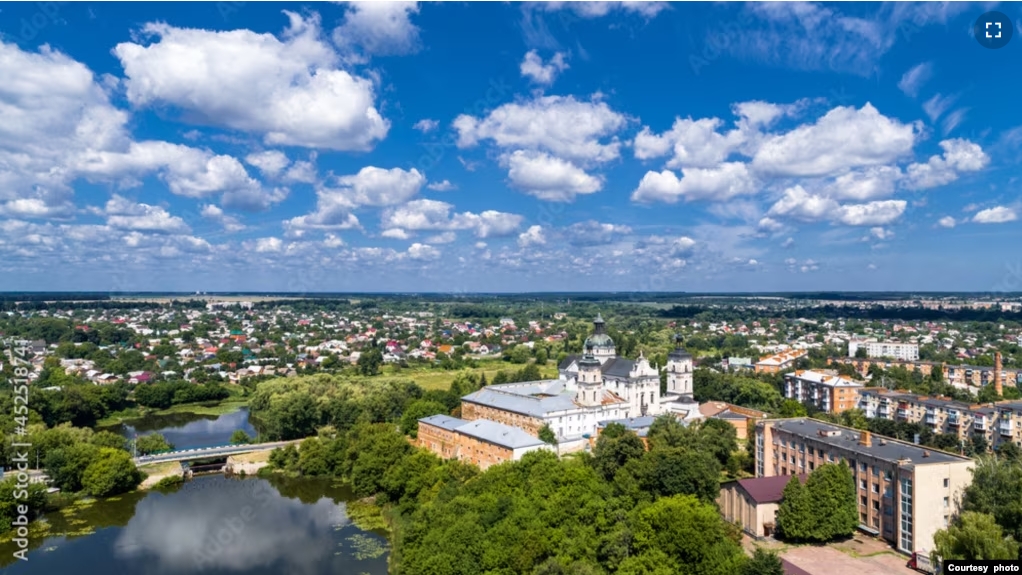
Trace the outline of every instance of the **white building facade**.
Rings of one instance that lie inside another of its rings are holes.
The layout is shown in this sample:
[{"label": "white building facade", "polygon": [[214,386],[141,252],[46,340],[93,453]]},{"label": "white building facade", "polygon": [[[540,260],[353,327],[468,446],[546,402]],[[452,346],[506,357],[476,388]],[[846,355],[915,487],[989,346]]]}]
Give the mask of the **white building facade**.
[{"label": "white building facade", "polygon": [[481,417],[513,425],[518,424],[535,433],[540,426],[548,425],[562,442],[594,437],[599,423],[609,421],[671,413],[682,419],[699,419],[698,405],[692,398],[693,357],[679,347],[670,354],[667,363],[667,393],[660,393],[660,367],[651,364],[641,353],[636,360],[618,357],[613,340],[606,334],[603,319],[598,316],[594,322],[594,332],[585,342],[585,353],[581,356],[570,356],[560,363],[558,379],[487,386],[462,398],[463,418]]}]

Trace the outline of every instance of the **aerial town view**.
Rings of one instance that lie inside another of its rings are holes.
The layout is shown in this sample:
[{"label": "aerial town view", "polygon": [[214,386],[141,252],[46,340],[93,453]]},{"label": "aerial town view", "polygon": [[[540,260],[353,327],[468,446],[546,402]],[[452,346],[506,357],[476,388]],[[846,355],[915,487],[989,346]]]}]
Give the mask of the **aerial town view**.
[{"label": "aerial town view", "polygon": [[0,3],[0,573],[16,575],[889,575],[1021,572],[1022,528],[1022,109],[1018,106],[1022,3],[627,2],[44,2]]}]

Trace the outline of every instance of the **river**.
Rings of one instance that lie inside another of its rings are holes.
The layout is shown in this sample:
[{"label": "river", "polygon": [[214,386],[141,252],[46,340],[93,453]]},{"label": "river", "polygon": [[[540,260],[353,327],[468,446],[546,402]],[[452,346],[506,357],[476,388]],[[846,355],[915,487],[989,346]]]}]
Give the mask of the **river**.
[{"label": "river", "polygon": [[[9,533],[0,544],[0,574],[148,575],[282,575],[387,574],[387,542],[382,533],[363,531],[349,522],[346,510],[351,491],[328,480],[290,479],[285,477],[232,479],[219,475],[198,476],[171,492],[133,492],[118,497],[77,503],[31,524],[27,562],[12,558],[17,549]],[[109,429],[131,438],[136,433],[161,433],[179,449],[225,445],[236,428],[257,435],[246,408],[218,416],[179,414],[146,417]]]},{"label": "river", "polygon": [[12,542],[0,544],[0,569],[6,574],[55,574],[100,575],[125,574],[182,575],[186,574],[281,575],[387,574],[386,539],[379,533],[363,531],[349,522],[345,504],[351,499],[349,490],[322,480],[273,478],[229,479],[221,475],[199,476],[173,492],[133,493],[84,505],[77,505],[50,515],[33,529],[27,562],[11,557],[16,548]]},{"label": "river", "polygon": [[217,416],[188,413],[176,413],[164,415],[151,415],[103,429],[118,433],[130,439],[137,434],[161,433],[177,449],[188,449],[224,445],[229,444],[232,433],[236,430],[242,430],[252,437],[258,435],[258,430],[249,418],[249,411],[246,406],[235,411]]}]

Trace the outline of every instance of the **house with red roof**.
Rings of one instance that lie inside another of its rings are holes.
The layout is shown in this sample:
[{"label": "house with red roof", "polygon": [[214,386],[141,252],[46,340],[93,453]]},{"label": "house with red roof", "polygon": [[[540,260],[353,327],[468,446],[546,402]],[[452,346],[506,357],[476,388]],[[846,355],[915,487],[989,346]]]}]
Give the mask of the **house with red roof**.
[{"label": "house with red roof", "polygon": [[[741,479],[722,484],[717,502],[724,519],[730,523],[738,523],[743,531],[756,538],[771,537],[776,529],[776,517],[785,487],[791,480],[791,475],[776,476]],[[804,484],[809,474],[801,474],[798,479]]]}]

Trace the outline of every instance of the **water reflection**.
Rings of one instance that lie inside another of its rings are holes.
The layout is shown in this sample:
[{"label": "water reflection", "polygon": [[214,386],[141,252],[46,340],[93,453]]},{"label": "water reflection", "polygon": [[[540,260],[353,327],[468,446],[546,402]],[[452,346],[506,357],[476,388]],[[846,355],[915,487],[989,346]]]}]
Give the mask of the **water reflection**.
[{"label": "water reflection", "polygon": [[249,417],[249,411],[246,406],[236,411],[218,416],[187,413],[178,413],[162,415],[150,415],[109,429],[131,439],[136,434],[160,433],[179,450],[228,444],[234,431],[240,429],[254,438],[258,433]]},{"label": "water reflection", "polygon": [[334,531],[348,525],[344,507],[324,498],[310,505],[281,497],[267,481],[236,481],[226,488],[222,483],[228,480],[197,480],[169,497],[153,496],[140,503],[132,520],[117,538],[115,553],[122,559],[147,558],[159,572],[172,573],[217,570],[248,571],[261,566],[276,565],[280,573],[316,573],[318,566],[334,554]]},{"label": "water reflection", "polygon": [[263,479],[230,480],[220,475],[197,478],[173,493],[151,493],[142,499],[97,503],[96,508],[124,503],[135,512],[128,516],[122,508],[117,515],[131,517],[125,525],[102,529],[95,534],[71,540],[52,536],[29,554],[29,562],[18,561],[4,571],[11,573],[75,573],[81,575],[120,573],[170,575],[201,574],[270,575],[288,574],[313,575],[340,573],[386,574],[386,556],[358,560],[349,539],[353,536],[383,541],[378,535],[365,533],[349,523],[345,513],[346,493],[321,482],[287,481],[291,497],[283,496],[271,482]]}]

